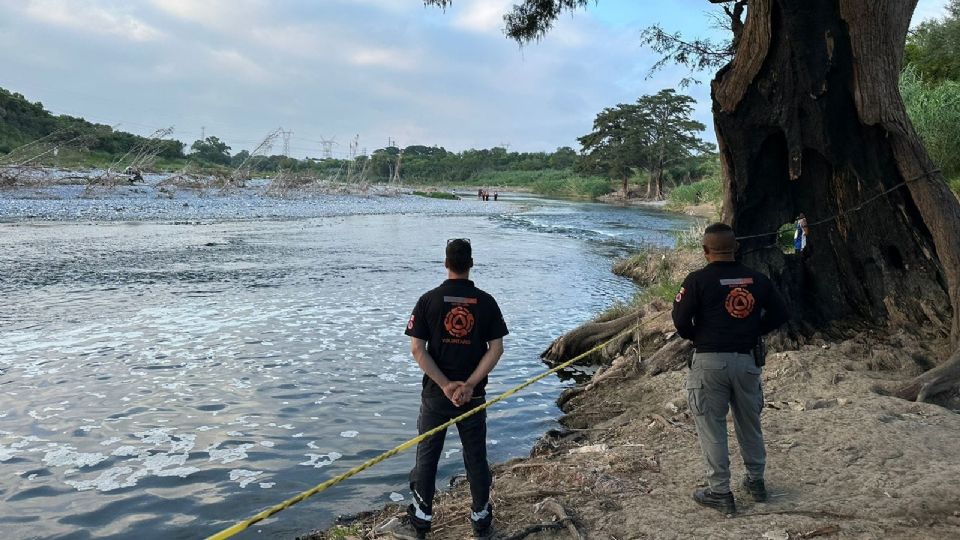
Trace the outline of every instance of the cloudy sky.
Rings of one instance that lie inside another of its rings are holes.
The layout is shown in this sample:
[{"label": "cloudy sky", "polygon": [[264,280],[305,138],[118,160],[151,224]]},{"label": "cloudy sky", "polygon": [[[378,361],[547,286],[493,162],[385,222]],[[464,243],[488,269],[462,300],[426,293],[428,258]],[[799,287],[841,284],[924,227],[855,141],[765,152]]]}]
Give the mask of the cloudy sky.
[{"label": "cloudy sky", "polygon": [[[551,150],[562,145],[576,146],[575,138],[589,130],[593,117],[600,109],[675,85],[687,73],[674,68],[647,77],[656,56],[639,42],[640,30],[656,22],[691,35],[723,35],[713,28],[705,0],[602,0],[590,9],[566,16],[543,41],[520,48],[502,35],[502,16],[515,0],[456,0],[448,10],[423,7],[421,0],[0,0],[0,86],[23,94],[54,112],[76,115],[144,135],[159,127],[176,126],[175,136],[189,144],[204,132],[221,137],[236,150],[252,147],[278,125],[292,131],[291,155],[320,155],[320,139],[336,136],[338,153],[347,153],[349,140],[358,134],[360,147],[372,151],[393,139],[401,145],[438,145],[454,150],[509,144],[512,150]],[[920,0],[915,21],[942,15],[946,0]],[[702,86],[687,90],[700,100],[697,116],[709,125],[708,91]]]}]

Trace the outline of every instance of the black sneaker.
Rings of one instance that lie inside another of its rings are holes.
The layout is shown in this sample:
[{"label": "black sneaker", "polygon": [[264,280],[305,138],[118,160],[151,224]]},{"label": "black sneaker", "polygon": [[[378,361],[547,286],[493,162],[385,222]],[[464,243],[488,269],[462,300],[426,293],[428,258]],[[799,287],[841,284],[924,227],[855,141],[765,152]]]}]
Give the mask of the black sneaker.
[{"label": "black sneaker", "polygon": [[703,488],[695,491],[693,495],[694,501],[703,506],[715,509],[723,513],[728,515],[736,513],[735,501],[732,493],[720,494],[712,492],[710,488]]},{"label": "black sneaker", "polygon": [[764,481],[763,479],[753,480],[746,476],[743,481],[743,486],[750,494],[756,502],[765,502],[768,500],[768,496]]}]

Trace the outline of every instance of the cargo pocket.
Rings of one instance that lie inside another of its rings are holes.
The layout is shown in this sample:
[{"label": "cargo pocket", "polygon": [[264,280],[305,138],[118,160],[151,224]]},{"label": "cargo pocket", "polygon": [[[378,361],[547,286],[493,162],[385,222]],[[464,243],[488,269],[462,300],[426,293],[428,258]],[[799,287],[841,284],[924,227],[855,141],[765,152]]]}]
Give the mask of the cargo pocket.
[{"label": "cargo pocket", "polygon": [[752,389],[751,396],[755,405],[756,410],[758,415],[762,412],[765,403],[764,401],[762,380],[761,378],[762,370],[759,366],[751,365],[744,370],[752,380],[748,381],[746,387]]},{"label": "cargo pocket", "polygon": [[704,414],[704,406],[703,385],[701,375],[695,372],[691,372],[688,376],[685,385],[687,392],[688,405],[692,414],[700,416]]}]

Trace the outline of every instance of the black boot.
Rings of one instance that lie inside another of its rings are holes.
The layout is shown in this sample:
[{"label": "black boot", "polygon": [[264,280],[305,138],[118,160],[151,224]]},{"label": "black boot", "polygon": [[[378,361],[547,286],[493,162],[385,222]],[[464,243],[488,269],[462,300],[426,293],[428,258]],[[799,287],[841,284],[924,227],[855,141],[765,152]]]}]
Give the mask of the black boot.
[{"label": "black boot", "polygon": [[695,491],[693,495],[694,501],[701,505],[715,509],[725,514],[735,514],[736,510],[735,501],[732,493],[719,494],[712,492],[710,488],[703,488]]},{"label": "black boot", "polygon": [[473,540],[485,540],[492,539],[495,533],[493,526],[493,512],[492,505],[488,502],[483,511],[479,512],[473,512],[471,516],[471,523],[473,531]]},{"label": "black boot", "polygon": [[765,502],[768,500],[768,496],[764,481],[763,479],[753,480],[746,476],[743,481],[743,486],[750,494],[756,502]]}]

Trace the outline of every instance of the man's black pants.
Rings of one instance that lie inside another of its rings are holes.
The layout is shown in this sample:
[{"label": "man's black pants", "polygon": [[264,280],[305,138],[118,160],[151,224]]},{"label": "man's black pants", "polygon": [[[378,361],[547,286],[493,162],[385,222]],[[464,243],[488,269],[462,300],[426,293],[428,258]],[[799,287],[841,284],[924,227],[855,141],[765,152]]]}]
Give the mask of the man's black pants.
[{"label": "man's black pants", "polygon": [[[490,510],[488,506],[492,477],[487,459],[486,438],[486,411],[484,410],[456,424],[463,447],[463,458],[472,497],[472,518],[475,523],[485,522]],[[446,435],[445,430],[419,443],[416,456],[416,464],[410,474],[410,485],[414,500],[412,515],[423,526],[432,520],[432,506],[436,488],[436,474]],[[476,397],[462,407],[457,407],[445,397],[435,398],[423,397],[418,420],[418,428],[420,435],[484,403],[484,398]]]}]

